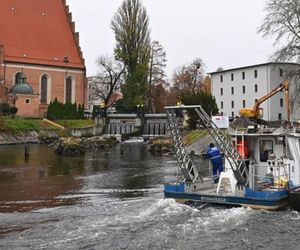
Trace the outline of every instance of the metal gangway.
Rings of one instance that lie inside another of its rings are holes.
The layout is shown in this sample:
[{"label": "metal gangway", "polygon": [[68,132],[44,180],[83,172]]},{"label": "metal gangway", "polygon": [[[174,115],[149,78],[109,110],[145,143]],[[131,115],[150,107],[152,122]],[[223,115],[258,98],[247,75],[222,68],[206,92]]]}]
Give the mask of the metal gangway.
[{"label": "metal gangway", "polygon": [[[167,112],[168,122],[170,114],[171,115],[175,116],[175,110],[182,109],[192,109],[196,112],[205,128],[207,128],[210,134],[213,138],[220,149],[224,154],[230,165],[236,179],[238,185],[248,185],[249,180],[249,176],[247,168],[244,160],[237,150],[232,144],[230,139],[226,136],[222,130],[217,127],[210,117],[200,105],[190,105],[188,106],[182,105],[178,106],[171,106],[165,107]],[[176,142],[177,138],[178,137],[174,136],[172,131],[171,134],[175,143],[182,143],[179,141]],[[183,151],[182,157],[187,153]],[[186,175],[183,171],[183,173],[186,178]],[[176,146],[180,148],[180,145]],[[175,120],[174,116],[172,119]]]},{"label": "metal gangway", "polygon": [[194,183],[199,182],[203,182],[203,180],[196,166],[191,158],[188,153],[182,139],[182,135],[179,128],[178,123],[176,119],[176,108],[172,107],[165,107],[167,116],[168,123],[168,127],[169,131],[174,143],[175,152],[176,158],[177,156],[177,161],[186,181]]}]

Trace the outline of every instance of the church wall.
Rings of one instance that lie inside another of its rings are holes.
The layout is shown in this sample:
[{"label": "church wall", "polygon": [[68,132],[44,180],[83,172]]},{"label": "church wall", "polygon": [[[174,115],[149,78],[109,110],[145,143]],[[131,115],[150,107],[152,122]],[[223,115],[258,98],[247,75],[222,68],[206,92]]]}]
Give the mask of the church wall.
[{"label": "church wall", "polygon": [[[47,105],[43,104],[40,104],[40,84],[42,75],[46,74],[48,77],[48,84],[50,84],[48,95],[50,94],[50,98],[48,98],[48,104],[56,98],[63,103],[65,102],[65,81],[66,77],[71,77],[74,82],[75,88],[71,91],[75,91],[72,101],[78,104],[85,104],[85,74],[83,70],[73,69],[68,69],[68,70],[61,68],[41,66],[25,65],[19,65],[15,64],[11,65],[7,64],[5,72],[5,85],[10,89],[14,84],[14,80],[16,73],[24,71],[23,72],[27,77],[26,81],[33,88],[34,94],[38,95],[37,98],[37,102],[35,101],[30,105],[25,105],[26,108],[32,109],[33,110],[24,113],[24,116],[30,116],[31,113],[35,117],[43,117],[47,109]],[[17,102],[16,107],[20,105],[24,106],[24,102]],[[19,110],[17,115],[20,115]],[[34,107],[35,104],[38,107]]]},{"label": "church wall", "polygon": [[39,97],[36,95],[17,95],[15,104],[18,109],[16,116],[25,117],[39,117]]},{"label": "church wall", "polygon": [[14,78],[16,73],[23,71],[27,78],[27,83],[31,85],[35,94],[40,94],[40,87],[41,75],[46,74],[50,77],[48,82],[51,86],[51,100],[55,100],[55,96],[61,102],[65,102],[65,81],[66,77],[71,77],[75,83],[75,98],[74,102],[78,103],[85,104],[85,75],[83,70],[66,70],[64,69],[34,66],[6,66],[6,78],[5,80],[6,84],[9,88],[13,86],[14,82]]}]

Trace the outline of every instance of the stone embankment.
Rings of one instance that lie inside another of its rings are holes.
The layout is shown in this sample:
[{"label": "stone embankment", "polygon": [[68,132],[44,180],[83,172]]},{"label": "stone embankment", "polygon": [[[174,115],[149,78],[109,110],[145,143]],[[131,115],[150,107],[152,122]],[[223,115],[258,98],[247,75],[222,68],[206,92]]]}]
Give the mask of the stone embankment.
[{"label": "stone embankment", "polygon": [[73,156],[79,156],[84,154],[86,150],[95,150],[107,148],[111,147],[115,145],[119,142],[115,137],[98,136],[94,136],[94,137],[85,138],[85,137],[80,138],[70,137],[63,137],[61,138],[57,141],[52,144],[54,148],[55,153],[60,154],[58,155]]},{"label": "stone embankment", "polygon": [[110,147],[120,142],[114,137],[101,136],[83,137],[79,138],[75,137],[61,137],[53,130],[36,132],[32,131],[27,133],[17,134],[8,133],[0,132],[0,145],[24,144],[31,143],[38,143],[47,144],[53,147],[55,152],[60,155],[73,156],[78,156],[84,154],[86,150],[96,150],[105,148]]},{"label": "stone embankment", "polygon": [[[148,147],[151,152],[164,153],[170,153],[174,151],[174,147],[172,139],[164,137],[160,137],[162,138],[156,138],[149,140],[148,145]],[[206,152],[207,149],[209,144],[214,141],[210,135],[206,135],[197,140],[189,145],[185,145],[188,152],[199,156]]]},{"label": "stone embankment", "polygon": [[0,132],[0,145],[20,144],[33,143],[49,143],[53,141],[58,139],[58,135],[54,132],[50,130],[48,131],[49,130],[38,133],[38,132],[33,131],[25,133],[16,134]]}]

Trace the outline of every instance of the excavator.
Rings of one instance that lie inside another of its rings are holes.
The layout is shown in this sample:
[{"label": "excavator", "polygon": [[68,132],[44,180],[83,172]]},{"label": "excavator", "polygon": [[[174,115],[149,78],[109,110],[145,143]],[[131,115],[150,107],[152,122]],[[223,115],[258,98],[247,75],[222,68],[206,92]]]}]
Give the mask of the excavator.
[{"label": "excavator", "polygon": [[257,100],[256,100],[254,105],[252,109],[250,109],[244,108],[240,109],[239,114],[242,116],[249,118],[257,119],[261,119],[263,116],[263,109],[259,107],[263,102],[267,100],[274,95],[284,89],[285,91],[285,98],[287,113],[287,118],[289,122],[290,120],[290,114],[289,95],[289,84],[287,80],[284,81],[284,82],[280,84],[270,92]]}]

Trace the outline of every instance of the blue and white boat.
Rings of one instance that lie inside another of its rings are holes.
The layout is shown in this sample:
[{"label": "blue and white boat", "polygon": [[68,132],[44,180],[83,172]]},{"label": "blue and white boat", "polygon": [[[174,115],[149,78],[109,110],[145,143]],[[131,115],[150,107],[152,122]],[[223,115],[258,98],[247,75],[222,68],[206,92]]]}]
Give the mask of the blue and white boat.
[{"label": "blue and white boat", "polygon": [[[300,188],[300,135],[295,128],[286,129],[282,128],[253,127],[233,130],[226,134],[215,125],[200,105],[190,106],[185,106],[176,106],[166,107],[170,133],[174,142],[178,166],[181,170],[182,176],[175,184],[164,184],[164,193],[166,198],[173,198],[180,202],[200,202],[238,206],[250,207],[256,209],[277,210],[289,206],[289,193]],[[183,109],[193,109],[198,115],[203,125],[207,128],[218,147],[225,157],[225,165],[224,172],[221,172],[217,184],[209,177],[202,176],[198,166],[192,160],[182,142],[181,134],[177,124],[176,112],[178,108]]]}]

